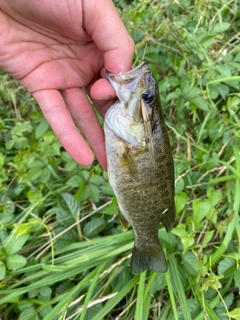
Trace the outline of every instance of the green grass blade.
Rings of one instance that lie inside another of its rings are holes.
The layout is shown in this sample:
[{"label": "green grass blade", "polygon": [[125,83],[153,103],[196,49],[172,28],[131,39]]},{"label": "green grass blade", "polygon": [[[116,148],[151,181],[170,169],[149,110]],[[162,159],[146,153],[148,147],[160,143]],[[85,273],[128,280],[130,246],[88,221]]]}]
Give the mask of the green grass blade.
[{"label": "green grass blade", "polygon": [[134,276],[122,289],[121,291],[116,294],[116,296],[115,296],[109,300],[108,301],[104,307],[101,310],[92,320],[100,320],[104,319],[105,316],[110,313],[113,308],[131,291],[136,284],[139,279],[139,276]]},{"label": "green grass blade", "polygon": [[95,270],[92,272],[81,281],[71,290],[68,293],[52,310],[47,316],[45,316],[43,320],[50,320],[54,318],[61,310],[65,309],[68,304],[72,301],[75,296],[81,289],[81,288],[89,282],[93,276],[93,275],[95,272]]},{"label": "green grass blade", "polygon": [[219,296],[216,296],[212,301],[210,304],[204,300],[204,302],[202,298],[202,293],[199,293],[198,291],[197,296],[199,301],[203,306],[204,304],[204,311],[200,312],[193,320],[200,320],[204,319],[204,313],[206,312],[211,320],[219,320],[218,316],[215,313],[213,309],[216,306],[220,299]]},{"label": "green grass blade", "polygon": [[103,264],[94,270],[95,271],[95,275],[89,288],[85,299],[84,302],[83,308],[81,313],[80,320],[84,320],[87,310],[88,305],[90,301],[92,294],[98,280],[99,280],[99,276],[103,269],[106,265],[106,262],[103,263]]},{"label": "green grass blade", "polygon": [[177,308],[176,305],[173,289],[170,277],[169,271],[169,269],[165,275],[168,289],[168,290],[170,298],[172,308],[174,316],[174,319],[177,320],[178,320]]},{"label": "green grass blade", "polygon": [[223,254],[226,250],[230,241],[231,241],[234,230],[234,229],[238,230],[239,226],[239,218],[240,200],[240,196],[239,198],[240,192],[240,158],[238,148],[234,145],[233,149],[235,157],[236,167],[236,169],[227,163],[223,162],[222,163],[228,167],[228,169],[232,171],[235,175],[235,194],[233,206],[233,210],[234,214],[232,219],[228,226],[225,236],[222,243],[218,249],[215,252],[209,261],[209,267],[211,267],[221,258]]},{"label": "green grass blade", "polygon": [[135,312],[135,316],[134,319],[139,320],[144,320],[143,316],[144,300],[144,291],[146,275],[146,271],[142,273],[141,274],[139,280],[138,288],[137,293],[137,300]]},{"label": "green grass blade", "polygon": [[172,317],[169,317],[169,311],[171,310],[171,306],[170,305],[166,305],[165,307],[164,305],[163,312],[161,314],[161,320],[165,320],[172,319]]},{"label": "green grass blade", "polygon": [[192,320],[189,311],[187,304],[187,298],[185,295],[185,293],[183,285],[181,280],[179,271],[175,256],[171,255],[169,258],[170,263],[169,263],[171,275],[175,278],[174,279],[176,286],[177,294],[179,298],[180,306],[181,304],[181,309],[183,313],[186,320]]}]

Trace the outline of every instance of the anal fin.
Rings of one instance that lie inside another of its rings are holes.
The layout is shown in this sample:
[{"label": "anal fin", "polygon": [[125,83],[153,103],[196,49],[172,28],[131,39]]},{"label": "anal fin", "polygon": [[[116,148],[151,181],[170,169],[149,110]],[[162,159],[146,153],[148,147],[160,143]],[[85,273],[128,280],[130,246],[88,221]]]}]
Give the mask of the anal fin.
[{"label": "anal fin", "polygon": [[124,230],[127,231],[128,227],[128,221],[127,220],[121,212],[119,208],[118,207],[119,216],[121,224]]}]

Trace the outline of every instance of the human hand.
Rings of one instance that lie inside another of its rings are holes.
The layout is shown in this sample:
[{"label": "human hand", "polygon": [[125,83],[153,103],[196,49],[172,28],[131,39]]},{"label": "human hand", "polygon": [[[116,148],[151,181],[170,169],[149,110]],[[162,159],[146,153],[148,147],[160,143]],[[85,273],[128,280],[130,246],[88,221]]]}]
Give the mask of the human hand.
[{"label": "human hand", "polygon": [[59,1],[47,0],[40,1],[36,0],[0,0],[0,68],[18,80],[36,99],[44,115],[64,147],[76,162],[82,165],[88,165],[92,163],[93,157],[92,151],[75,126],[80,128],[83,134],[87,139],[103,168],[106,169],[106,158],[103,131],[96,117],[92,107],[83,89],[90,93],[101,115],[104,116],[112,100],[115,96],[113,89],[104,77],[104,69],[116,73],[127,71],[131,69],[134,46],[132,39],[128,34],[111,0],[79,0],[73,1],[63,0]]}]

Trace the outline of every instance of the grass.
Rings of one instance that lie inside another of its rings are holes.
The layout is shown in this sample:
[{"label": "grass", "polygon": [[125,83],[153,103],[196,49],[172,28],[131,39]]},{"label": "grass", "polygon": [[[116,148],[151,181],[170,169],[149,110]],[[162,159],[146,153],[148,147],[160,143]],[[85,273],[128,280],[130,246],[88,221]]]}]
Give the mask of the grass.
[{"label": "grass", "polygon": [[50,129],[31,96],[3,72],[0,76],[1,131],[0,136],[0,236],[2,244],[0,250],[0,319],[38,320],[81,319],[87,320],[116,319],[122,320],[167,319],[192,319],[196,320],[215,319],[240,319],[240,226],[239,222],[240,194],[240,91],[239,7],[237,1],[153,1],[147,0],[135,1],[114,0],[125,25],[136,43],[135,65],[145,58],[158,82],[164,115],[169,129],[175,164],[176,192],[175,197],[177,216],[173,231],[168,234],[162,227],[159,231],[159,238],[167,255],[169,271],[162,275],[147,271],[138,276],[130,274],[129,264],[134,238],[132,231],[124,232],[119,221],[116,202],[106,174],[96,161],[89,167],[80,167],[67,155]]}]

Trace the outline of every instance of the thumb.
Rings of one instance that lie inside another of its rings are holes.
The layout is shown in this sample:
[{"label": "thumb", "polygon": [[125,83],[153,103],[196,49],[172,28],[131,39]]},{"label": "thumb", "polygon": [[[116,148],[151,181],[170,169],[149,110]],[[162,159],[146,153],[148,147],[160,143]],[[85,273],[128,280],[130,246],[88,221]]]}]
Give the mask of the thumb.
[{"label": "thumb", "polygon": [[127,31],[122,21],[119,16],[113,3],[111,0],[83,0],[83,20],[84,28],[91,37],[97,46],[103,53],[105,69],[111,72],[116,73],[129,71],[132,67],[132,60],[134,52],[134,43]]}]

